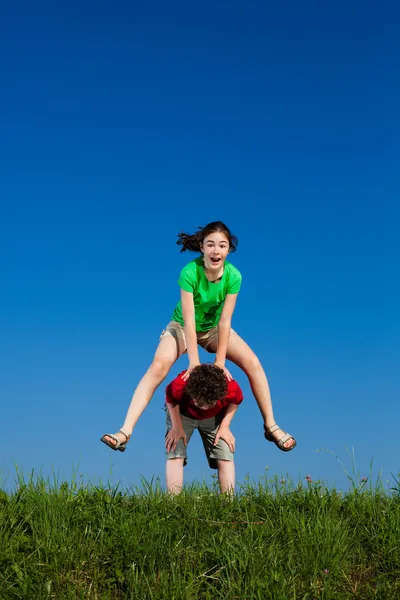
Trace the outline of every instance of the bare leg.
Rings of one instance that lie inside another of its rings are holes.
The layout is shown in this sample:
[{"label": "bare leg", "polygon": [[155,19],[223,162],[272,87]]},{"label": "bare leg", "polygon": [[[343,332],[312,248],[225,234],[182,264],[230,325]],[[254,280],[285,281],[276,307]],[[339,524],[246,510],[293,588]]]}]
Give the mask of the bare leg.
[{"label": "bare leg", "polygon": [[[150,401],[155,391],[168,374],[173,364],[186,349],[184,340],[176,340],[172,335],[166,334],[160,341],[151,365],[139,383],[132,397],[122,428],[123,433],[118,432],[114,435],[123,443],[127,436],[131,434],[139,418]],[[114,445],[115,441],[105,436]]]},{"label": "bare leg", "polygon": [[[269,386],[267,378],[263,368],[259,360],[255,354],[243,339],[235,332],[231,331],[226,357],[233,362],[246,373],[253,393],[263,418],[265,427],[272,427],[275,423]],[[274,439],[278,440],[282,438],[284,433],[281,429],[277,429],[273,434]],[[290,448],[295,443],[292,438],[283,444],[286,448]],[[208,350],[216,352],[216,346],[210,344]]]},{"label": "bare leg", "polygon": [[221,493],[225,493],[229,495],[233,495],[235,488],[235,465],[233,461],[221,460],[217,460],[218,477],[220,488]]},{"label": "bare leg", "polygon": [[183,485],[183,480],[184,458],[175,458],[173,459],[168,459],[166,462],[166,479],[167,491],[171,494],[175,495],[181,493]]}]

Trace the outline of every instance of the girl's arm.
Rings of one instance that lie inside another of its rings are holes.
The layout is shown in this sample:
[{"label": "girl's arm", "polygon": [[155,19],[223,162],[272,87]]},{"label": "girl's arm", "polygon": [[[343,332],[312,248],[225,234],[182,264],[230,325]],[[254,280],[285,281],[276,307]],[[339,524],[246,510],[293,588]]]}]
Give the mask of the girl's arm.
[{"label": "girl's arm", "polygon": [[228,380],[232,380],[232,377],[225,367],[226,354],[228,346],[231,327],[231,321],[235,306],[238,294],[227,294],[221,315],[218,325],[218,345],[216,353],[215,364],[220,367],[223,368],[227,375]]},{"label": "girl's arm", "polygon": [[187,352],[189,360],[189,367],[183,377],[185,381],[188,377],[191,370],[196,366],[200,364],[197,340],[194,304],[193,298],[193,294],[182,289],[181,290],[181,294],[182,314],[184,322],[184,328],[186,340]]}]

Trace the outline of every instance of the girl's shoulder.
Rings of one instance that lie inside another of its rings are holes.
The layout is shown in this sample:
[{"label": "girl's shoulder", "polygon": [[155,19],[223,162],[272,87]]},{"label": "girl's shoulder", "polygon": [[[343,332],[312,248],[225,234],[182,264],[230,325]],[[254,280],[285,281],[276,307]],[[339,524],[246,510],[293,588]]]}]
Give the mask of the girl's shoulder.
[{"label": "girl's shoulder", "polygon": [[242,280],[242,276],[241,273],[238,268],[236,268],[233,264],[226,260],[225,263],[225,267],[229,275],[235,277],[233,278]]},{"label": "girl's shoulder", "polygon": [[202,256],[199,257],[193,260],[188,263],[182,268],[182,272],[189,273],[193,273],[197,271],[201,268],[203,267],[203,260]]},{"label": "girl's shoulder", "polygon": [[[188,263],[182,268],[178,281],[179,285],[185,289],[186,289],[183,285],[185,281],[192,287],[197,285],[201,278],[201,272],[203,263],[202,261],[202,257],[193,260]],[[189,291],[189,289],[186,290]]]},{"label": "girl's shoulder", "polygon": [[[181,275],[186,276],[199,277],[204,268],[203,257],[199,256],[185,265],[181,271]],[[224,269],[228,278],[231,280],[241,280],[242,278],[241,272],[230,262],[226,260],[225,262]]]}]

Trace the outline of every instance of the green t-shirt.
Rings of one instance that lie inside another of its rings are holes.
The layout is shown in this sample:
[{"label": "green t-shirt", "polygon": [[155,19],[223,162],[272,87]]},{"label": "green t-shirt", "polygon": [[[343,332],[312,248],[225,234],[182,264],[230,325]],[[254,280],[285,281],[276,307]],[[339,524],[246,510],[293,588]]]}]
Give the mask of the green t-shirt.
[{"label": "green t-shirt", "polygon": [[[222,310],[225,298],[227,294],[237,294],[240,289],[242,277],[238,269],[226,260],[224,264],[224,271],[221,279],[215,283],[210,282],[205,275],[203,257],[201,256],[187,264],[182,270],[178,282],[179,286],[184,290],[193,293],[196,325],[196,331],[200,332],[209,330],[218,324]],[[176,321],[183,325],[183,321],[181,301],[179,301],[172,316],[172,320]]]}]

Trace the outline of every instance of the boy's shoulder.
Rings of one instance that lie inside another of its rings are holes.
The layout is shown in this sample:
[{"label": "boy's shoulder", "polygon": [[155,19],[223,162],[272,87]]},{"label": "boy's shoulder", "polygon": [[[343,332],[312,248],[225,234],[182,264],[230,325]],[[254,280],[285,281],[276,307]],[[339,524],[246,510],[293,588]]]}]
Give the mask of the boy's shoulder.
[{"label": "boy's shoulder", "polygon": [[230,381],[228,381],[228,389],[226,399],[226,401],[230,402],[234,401],[235,402],[241,402],[243,399],[243,393],[238,383],[233,379]]},{"label": "boy's shoulder", "polygon": [[[182,398],[186,386],[186,382],[183,377],[187,370],[182,370],[167,386],[167,398],[179,402]],[[239,404],[243,399],[243,393],[241,388],[237,382],[233,379],[230,381],[228,381],[228,387],[227,394],[225,398],[225,403],[234,403]]]},{"label": "boy's shoulder", "polygon": [[179,401],[182,397],[186,383],[183,378],[184,373],[185,374],[186,370],[184,370],[175,377],[167,386],[167,396],[175,400]]}]

